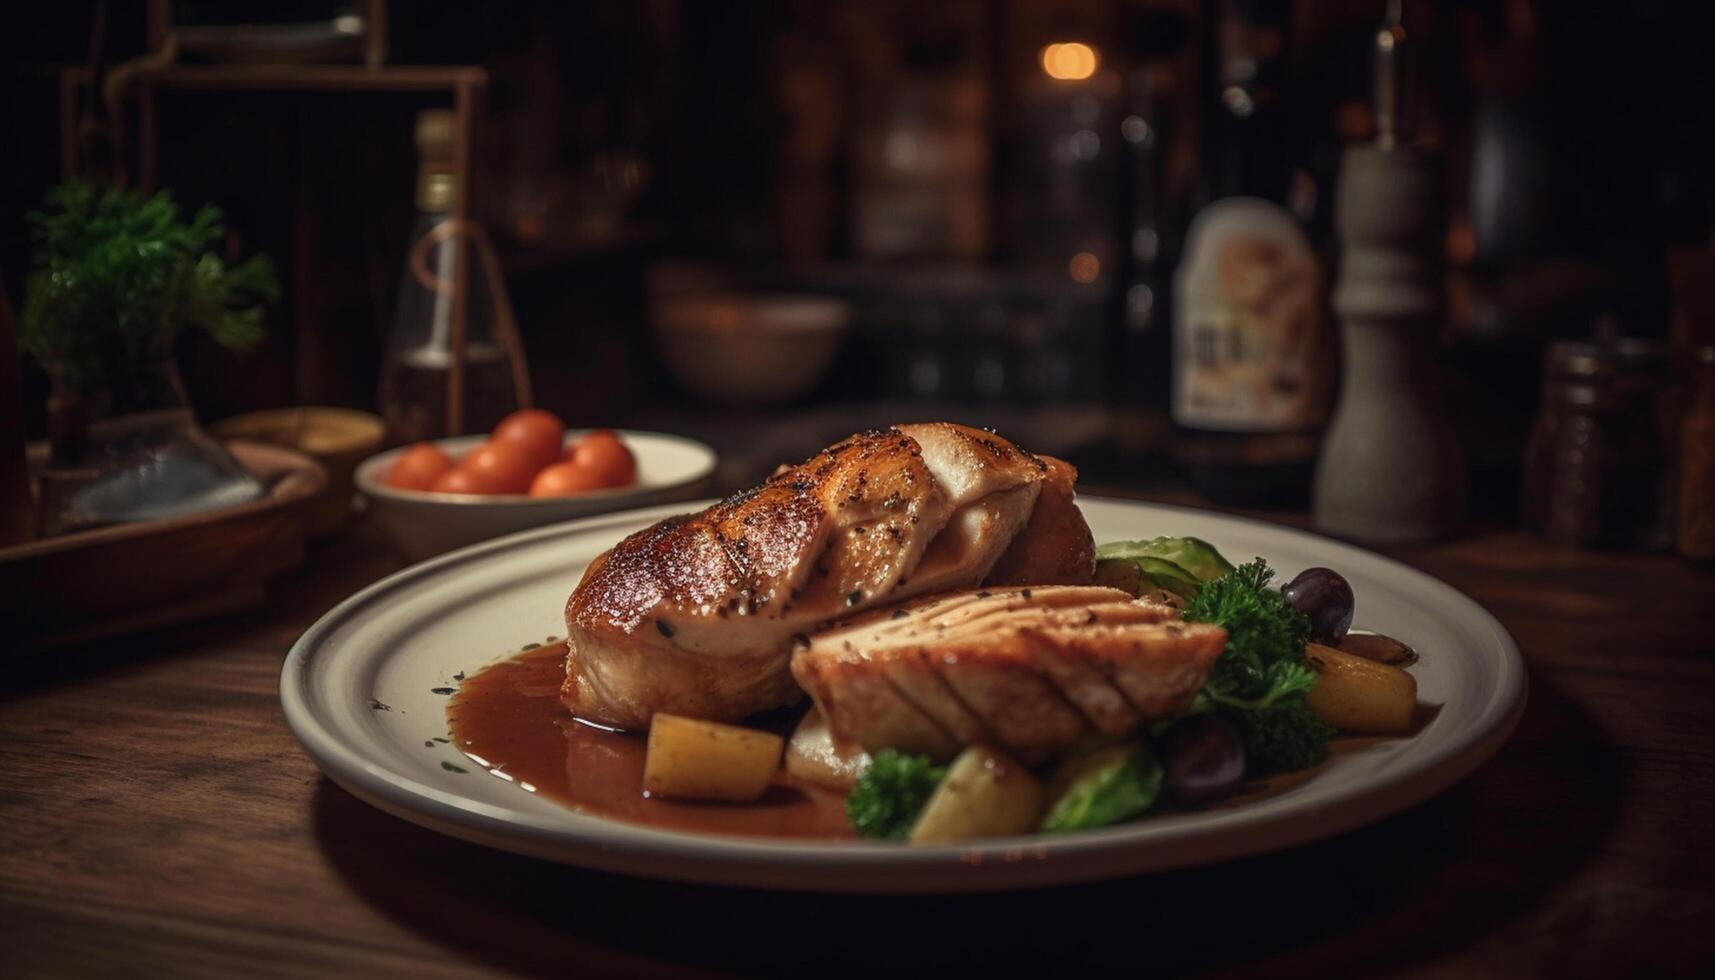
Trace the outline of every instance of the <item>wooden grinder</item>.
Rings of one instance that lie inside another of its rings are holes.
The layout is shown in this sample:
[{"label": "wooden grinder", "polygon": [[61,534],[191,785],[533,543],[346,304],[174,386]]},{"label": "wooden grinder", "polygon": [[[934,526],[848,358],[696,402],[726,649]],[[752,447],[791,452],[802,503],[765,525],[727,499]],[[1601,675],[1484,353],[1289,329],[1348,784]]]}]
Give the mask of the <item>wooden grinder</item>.
[{"label": "wooden grinder", "polygon": [[1378,135],[1372,144],[1351,147],[1344,154],[1335,205],[1336,225],[1342,248],[1340,273],[1331,298],[1343,335],[1341,394],[1318,460],[1313,495],[1313,519],[1318,528],[1346,538],[1384,544],[1426,540],[1450,533],[1464,518],[1467,488],[1462,458],[1447,421],[1435,345],[1445,298],[1442,255],[1446,210],[1441,155],[1422,145],[1407,145],[1400,98],[1404,34],[1399,0],[1393,0],[1375,42],[1375,113]]}]

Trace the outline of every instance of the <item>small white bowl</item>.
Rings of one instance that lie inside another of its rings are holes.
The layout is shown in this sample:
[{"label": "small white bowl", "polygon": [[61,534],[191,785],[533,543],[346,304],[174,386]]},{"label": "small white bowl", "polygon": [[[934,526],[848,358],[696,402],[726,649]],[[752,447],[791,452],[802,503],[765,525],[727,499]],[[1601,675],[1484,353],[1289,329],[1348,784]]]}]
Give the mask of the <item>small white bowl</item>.
[{"label": "small white bowl", "polygon": [[[628,486],[553,498],[535,498],[524,495],[470,495],[404,490],[386,486],[385,477],[406,446],[368,457],[356,470],[356,485],[369,500],[375,516],[403,554],[416,561],[470,544],[518,531],[577,518],[699,497],[716,465],[716,454],[709,446],[680,436],[620,429],[618,435],[636,457],[637,481]],[[483,434],[434,441],[451,456],[458,460],[487,440]],[[567,433],[568,445],[588,430],[575,430]]]}]

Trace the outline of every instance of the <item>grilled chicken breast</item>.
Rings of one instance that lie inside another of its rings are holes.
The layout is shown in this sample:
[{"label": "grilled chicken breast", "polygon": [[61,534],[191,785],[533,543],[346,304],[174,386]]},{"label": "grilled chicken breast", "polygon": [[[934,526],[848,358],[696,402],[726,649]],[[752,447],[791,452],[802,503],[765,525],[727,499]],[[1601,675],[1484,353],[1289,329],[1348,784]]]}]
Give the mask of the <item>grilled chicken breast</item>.
[{"label": "grilled chicken breast", "polygon": [[672,518],[631,536],[592,563],[567,603],[567,677],[561,699],[579,717],[620,728],[645,728],[657,711],[728,722],[802,697],[789,669],[791,638],[868,609],[925,594],[977,586],[992,579],[1009,584],[1088,583],[1094,566],[1093,537],[1073,501],[1074,468],[1058,460],[1034,456],[992,433],[947,423],[927,423],[861,433],[698,514]]},{"label": "grilled chicken breast", "polygon": [[1005,747],[1026,763],[1048,758],[1093,733],[1121,737],[1182,710],[1202,686],[1227,637],[1221,627],[1181,621],[1177,609],[1106,587],[1047,587],[968,592],[932,597],[833,626],[800,643],[791,663],[793,675],[814,700],[836,742],[875,751],[885,747],[947,759],[965,745],[981,743]]}]

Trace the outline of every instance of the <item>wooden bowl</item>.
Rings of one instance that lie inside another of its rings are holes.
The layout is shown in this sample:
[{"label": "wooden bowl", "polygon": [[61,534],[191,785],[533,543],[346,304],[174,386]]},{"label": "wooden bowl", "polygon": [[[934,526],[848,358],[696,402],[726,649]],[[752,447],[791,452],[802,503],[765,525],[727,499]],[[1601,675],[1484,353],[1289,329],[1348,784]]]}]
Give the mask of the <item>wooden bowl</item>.
[{"label": "wooden bowl", "polygon": [[309,506],[328,483],[322,466],[302,454],[274,446],[238,441],[227,445],[234,457],[268,489],[264,498],[238,506],[161,520],[112,525],[0,549],[0,594],[8,605],[6,651],[32,651],[191,620],[261,604],[264,580],[302,563]]},{"label": "wooden bowl", "polygon": [[316,460],[327,473],[327,487],[311,504],[309,531],[312,537],[323,537],[336,531],[349,515],[356,490],[353,475],[358,464],[381,448],[385,433],[385,422],[374,414],[343,408],[307,406],[256,412],[225,419],[209,427],[212,433],[223,440],[239,439],[272,444],[300,452]]}]

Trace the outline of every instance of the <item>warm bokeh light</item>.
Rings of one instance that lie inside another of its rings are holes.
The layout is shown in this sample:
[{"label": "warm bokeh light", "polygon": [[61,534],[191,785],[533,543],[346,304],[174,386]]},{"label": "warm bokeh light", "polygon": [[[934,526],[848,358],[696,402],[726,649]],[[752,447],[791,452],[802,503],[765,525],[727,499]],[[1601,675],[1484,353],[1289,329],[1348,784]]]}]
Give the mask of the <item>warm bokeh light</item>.
[{"label": "warm bokeh light", "polygon": [[1089,45],[1077,42],[1051,43],[1040,52],[1040,62],[1045,73],[1056,80],[1075,81],[1088,79],[1095,73],[1099,62],[1097,52]]},{"label": "warm bokeh light", "polygon": [[1075,254],[1070,260],[1068,266],[1068,273],[1074,281],[1083,284],[1093,283],[1098,277],[1100,273],[1100,261],[1093,253],[1086,251]]}]

